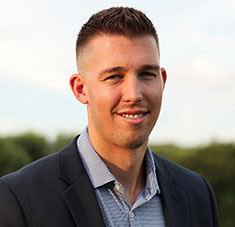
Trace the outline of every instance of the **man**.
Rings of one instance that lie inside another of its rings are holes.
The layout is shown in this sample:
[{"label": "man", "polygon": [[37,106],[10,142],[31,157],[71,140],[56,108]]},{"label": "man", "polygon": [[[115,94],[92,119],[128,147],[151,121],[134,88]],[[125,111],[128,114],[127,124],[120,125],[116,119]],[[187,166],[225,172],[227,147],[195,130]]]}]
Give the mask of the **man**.
[{"label": "man", "polygon": [[160,59],[158,39],[156,32],[150,20],[141,12],[131,8],[116,7],[104,10],[92,16],[82,28],[78,36],[76,49],[77,57],[78,74],[74,74],[70,79],[70,84],[75,97],[81,102],[87,106],[88,120],[88,127],[66,147],[61,151],[37,161],[16,172],[2,178],[0,182],[0,226],[41,226],[67,226],[139,226],[202,227],[219,226],[217,212],[214,195],[208,183],[203,177],[161,157],[152,154],[147,144],[149,136],[158,118],[161,106],[162,95],[167,76],[165,69],[160,67]]}]

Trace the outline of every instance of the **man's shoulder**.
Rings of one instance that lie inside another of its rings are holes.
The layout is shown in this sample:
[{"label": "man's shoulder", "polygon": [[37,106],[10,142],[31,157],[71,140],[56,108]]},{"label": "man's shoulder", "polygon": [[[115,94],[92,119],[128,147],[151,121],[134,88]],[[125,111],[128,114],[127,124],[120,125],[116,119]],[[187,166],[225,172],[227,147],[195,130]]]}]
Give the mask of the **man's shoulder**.
[{"label": "man's shoulder", "polygon": [[[203,176],[172,161],[158,155],[153,154],[155,161],[157,170],[157,174],[163,194],[167,192],[163,191],[171,189],[170,192],[171,193],[175,192],[176,194],[180,193],[187,203],[188,208],[194,216],[194,221],[198,222],[199,217],[209,217],[212,215],[215,226],[218,226],[218,217],[215,196],[213,190],[210,185],[210,184]],[[209,215],[204,215],[207,213]]]},{"label": "man's shoulder", "polygon": [[[75,142],[76,138],[73,141],[59,151],[48,155],[37,160],[29,164],[14,172],[8,174],[0,178],[0,184],[4,183],[13,187],[15,187],[13,186],[19,187],[19,185],[24,185],[25,188],[28,184],[36,184],[36,182],[40,182],[45,183],[47,180],[48,182],[53,178],[54,180],[55,176],[59,176],[59,168],[61,164],[64,160],[68,163],[70,158],[70,160],[74,160],[74,158],[77,154],[75,148]],[[63,159],[63,161],[60,160]]]},{"label": "man's shoulder", "polygon": [[39,222],[38,226],[47,226],[49,222],[51,226],[73,226],[73,219],[67,218],[71,216],[65,206],[65,201],[72,205],[73,197],[64,197],[64,195],[74,195],[71,188],[75,187],[80,187],[80,185],[87,185],[84,179],[77,184],[74,184],[79,177],[83,174],[82,169],[82,165],[79,161],[78,153],[76,149],[76,138],[71,143],[61,150],[55,153],[51,154],[36,161],[14,172],[0,178],[0,226],[26,226],[26,221],[28,226],[33,226]]},{"label": "man's shoulder", "polygon": [[46,175],[51,174],[55,171],[52,170],[55,169],[58,158],[58,152],[46,156],[35,161],[25,166],[20,169],[1,177],[0,179],[0,183],[4,182],[11,185],[23,183],[26,181],[30,181],[32,182],[35,177],[37,178],[41,175]]}]

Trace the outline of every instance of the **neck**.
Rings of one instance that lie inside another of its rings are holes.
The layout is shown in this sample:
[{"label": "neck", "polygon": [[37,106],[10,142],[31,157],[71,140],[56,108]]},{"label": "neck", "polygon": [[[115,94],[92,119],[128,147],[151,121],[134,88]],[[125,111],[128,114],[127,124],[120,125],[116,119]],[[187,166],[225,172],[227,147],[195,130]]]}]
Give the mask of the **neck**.
[{"label": "neck", "polygon": [[128,160],[121,161],[124,159],[123,158],[117,162],[112,161],[112,162],[102,157],[103,161],[104,161],[111,172],[114,176],[123,186],[125,188],[126,194],[132,206],[136,200],[136,199],[145,186],[146,170],[144,159],[144,157],[132,158],[134,157],[128,157],[131,158],[127,161]]},{"label": "neck", "polygon": [[96,151],[100,156],[106,164],[110,171],[114,176],[123,186],[125,188],[126,194],[131,204],[133,205],[136,199],[145,186],[145,181],[146,175],[144,158],[147,146],[147,140],[146,143],[135,149],[122,148],[115,146],[107,146],[107,144],[102,143],[98,143],[92,144]]}]

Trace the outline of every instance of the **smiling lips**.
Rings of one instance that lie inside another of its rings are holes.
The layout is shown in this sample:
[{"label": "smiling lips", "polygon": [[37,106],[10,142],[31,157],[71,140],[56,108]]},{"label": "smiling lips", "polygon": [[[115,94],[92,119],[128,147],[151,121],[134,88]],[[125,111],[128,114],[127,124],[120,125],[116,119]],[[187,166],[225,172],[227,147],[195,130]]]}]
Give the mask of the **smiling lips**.
[{"label": "smiling lips", "polygon": [[127,118],[134,119],[136,119],[141,117],[145,114],[144,113],[140,113],[138,114],[120,114],[123,116]]},{"label": "smiling lips", "polygon": [[127,111],[122,111],[118,112],[118,115],[122,117],[127,123],[132,124],[140,124],[144,121],[145,117],[145,115],[149,112],[145,110],[125,110]]}]

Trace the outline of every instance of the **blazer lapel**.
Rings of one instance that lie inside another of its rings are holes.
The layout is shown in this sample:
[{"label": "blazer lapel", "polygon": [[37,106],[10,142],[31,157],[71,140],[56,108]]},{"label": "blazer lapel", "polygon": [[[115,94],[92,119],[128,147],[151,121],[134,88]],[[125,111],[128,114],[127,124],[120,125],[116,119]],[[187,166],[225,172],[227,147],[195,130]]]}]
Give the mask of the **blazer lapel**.
[{"label": "blazer lapel", "polygon": [[86,172],[83,167],[81,160],[78,154],[76,145],[77,137],[67,147],[60,152],[59,157],[59,177],[65,181],[70,185],[62,194],[62,196],[77,226],[84,227],[95,227],[93,226],[101,227],[105,226],[103,219],[96,197],[93,187]]},{"label": "blazer lapel", "polygon": [[77,181],[67,190],[62,194],[62,196],[77,225],[77,226],[92,227],[96,226],[99,227],[103,227],[105,226],[103,220],[95,195],[93,188],[86,173],[83,173]]},{"label": "blazer lapel", "polygon": [[163,206],[164,213],[167,227],[190,227],[186,195],[185,195],[184,191],[180,189],[177,185],[174,184],[175,179],[174,175],[169,168],[168,165],[164,164],[161,157],[153,155],[155,156],[155,160],[157,171],[157,175],[161,191],[161,195]]}]

